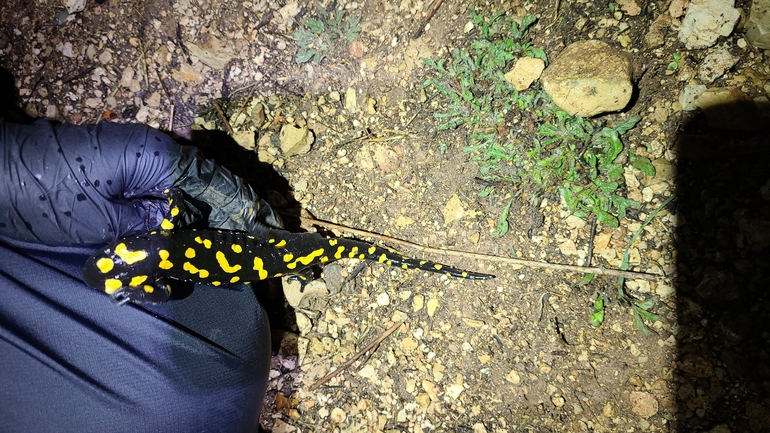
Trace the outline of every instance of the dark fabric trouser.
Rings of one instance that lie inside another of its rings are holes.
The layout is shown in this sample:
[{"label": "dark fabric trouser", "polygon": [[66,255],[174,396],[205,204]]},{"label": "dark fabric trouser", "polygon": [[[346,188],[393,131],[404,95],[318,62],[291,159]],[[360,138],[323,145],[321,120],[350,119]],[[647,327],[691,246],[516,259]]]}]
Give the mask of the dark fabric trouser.
[{"label": "dark fabric trouser", "polygon": [[252,290],[244,286],[239,291],[199,285],[188,298],[149,307],[112,305],[106,295],[86,287],[81,280],[81,269],[92,250],[84,248],[53,248],[0,240],[0,432],[233,432],[257,430],[260,407],[266,386],[270,357],[270,335],[267,319]]}]

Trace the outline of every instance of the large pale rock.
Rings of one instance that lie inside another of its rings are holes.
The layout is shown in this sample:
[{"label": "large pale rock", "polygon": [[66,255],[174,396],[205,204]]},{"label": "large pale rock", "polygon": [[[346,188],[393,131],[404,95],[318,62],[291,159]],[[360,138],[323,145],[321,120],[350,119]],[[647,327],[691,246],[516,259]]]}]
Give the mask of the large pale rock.
[{"label": "large pale rock", "polygon": [[631,80],[631,62],[623,53],[604,42],[595,40],[575,42],[565,48],[558,57],[542,74],[541,82],[545,91],[560,108],[572,115],[588,117],[602,113],[622,110],[628,103],[632,95],[633,87]]},{"label": "large pale rock", "polygon": [[680,42],[684,43],[688,49],[701,49],[713,46],[719,36],[727,36],[731,34],[740,16],[739,11],[733,7],[734,0],[692,0],[689,5],[678,34]]}]

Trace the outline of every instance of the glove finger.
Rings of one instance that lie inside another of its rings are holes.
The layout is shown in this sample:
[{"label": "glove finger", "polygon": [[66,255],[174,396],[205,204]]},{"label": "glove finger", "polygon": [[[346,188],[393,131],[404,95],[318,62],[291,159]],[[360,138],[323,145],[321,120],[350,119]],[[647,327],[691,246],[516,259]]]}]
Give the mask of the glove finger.
[{"label": "glove finger", "polygon": [[132,235],[141,232],[145,232],[158,228],[168,212],[169,205],[167,200],[163,198],[144,198],[121,202],[116,202],[111,205],[111,213],[115,218],[114,225],[116,233],[116,237],[120,237]]}]

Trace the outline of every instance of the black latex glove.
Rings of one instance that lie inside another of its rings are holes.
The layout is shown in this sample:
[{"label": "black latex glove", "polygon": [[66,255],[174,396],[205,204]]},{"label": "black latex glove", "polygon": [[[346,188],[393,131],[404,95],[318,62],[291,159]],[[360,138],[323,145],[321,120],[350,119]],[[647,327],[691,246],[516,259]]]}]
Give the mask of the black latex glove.
[{"label": "black latex glove", "polygon": [[207,227],[260,233],[265,224],[280,227],[280,222],[267,203],[257,197],[253,189],[228,171],[201,157],[195,147],[181,146],[165,134],[142,124],[114,124],[106,122],[83,126],[57,124],[41,119],[29,124],[7,123],[0,118],[0,234],[17,240],[53,245],[90,245],[103,244],[123,236],[149,231],[158,227],[169,208],[163,191],[177,188],[196,201],[210,206]]}]

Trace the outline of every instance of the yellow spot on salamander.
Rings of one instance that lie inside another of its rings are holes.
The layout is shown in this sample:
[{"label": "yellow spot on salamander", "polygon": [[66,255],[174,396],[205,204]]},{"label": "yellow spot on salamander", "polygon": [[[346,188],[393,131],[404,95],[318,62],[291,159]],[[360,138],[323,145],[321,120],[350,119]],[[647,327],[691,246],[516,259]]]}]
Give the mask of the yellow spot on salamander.
[{"label": "yellow spot on salamander", "polygon": [[170,210],[171,217],[172,216],[178,216],[178,215],[180,212],[179,208],[177,207],[172,207]]},{"label": "yellow spot on salamander", "polygon": [[107,273],[112,270],[114,266],[114,262],[111,259],[107,258],[100,258],[96,263],[97,268],[103,273]]},{"label": "yellow spot on salamander", "polygon": [[274,238],[273,240],[272,238],[267,241],[271,244],[272,244],[276,242]]},{"label": "yellow spot on salamander", "polygon": [[148,293],[153,293],[154,291],[154,287],[150,285],[144,285],[143,290]]},{"label": "yellow spot on salamander", "polygon": [[329,260],[330,259],[326,256],[323,256],[320,260],[321,263],[327,263]]},{"label": "yellow spot on salamander", "polygon": [[323,248],[318,249],[313,251],[305,256],[298,257],[295,261],[286,265],[287,269],[295,269],[298,263],[300,263],[306,266],[312,263],[315,258],[321,256],[325,252]]},{"label": "yellow spot on salamander", "polygon": [[114,279],[108,279],[106,280],[105,281],[105,291],[107,294],[111,294],[115,292],[117,290],[122,287],[122,283],[120,280]]},{"label": "yellow spot on salamander", "polygon": [[235,283],[241,279],[237,276],[235,276],[230,279],[230,283]]},{"label": "yellow spot on salamander", "polygon": [[402,269],[409,269],[409,266],[407,264],[403,263],[401,266]]},{"label": "yellow spot on salamander", "polygon": [[342,258],[342,252],[344,252],[345,248],[346,247],[340,246],[339,246],[334,256],[335,259],[339,259]]},{"label": "yellow spot on salamander", "polygon": [[207,239],[204,239],[203,244],[205,248],[210,249],[212,245],[212,244],[211,240]]},{"label": "yellow spot on salamander", "polygon": [[221,284],[221,282],[217,281],[213,281],[211,284],[215,286],[220,286]]},{"label": "yellow spot on salamander", "polygon": [[427,262],[428,261],[422,260],[418,263],[421,265],[425,265]]},{"label": "yellow spot on salamander", "polygon": [[368,254],[372,255],[373,254],[376,252],[377,248],[374,246],[372,246],[368,248]]},{"label": "yellow spot on salamander", "polygon": [[366,257],[366,255],[362,253],[362,254],[359,255],[359,259],[362,260],[364,260]]},{"label": "yellow spot on salamander", "polygon": [[377,261],[380,263],[384,263],[387,259],[387,255],[385,253],[381,254]]},{"label": "yellow spot on salamander", "polygon": [[258,257],[254,257],[254,263],[253,270],[258,271],[259,279],[262,280],[266,279],[268,276],[268,272],[263,268],[264,264],[262,259]]},{"label": "yellow spot on salamander", "polygon": [[355,246],[350,250],[350,252],[348,255],[349,258],[354,258],[358,251],[358,247],[356,246]]},{"label": "yellow spot on salamander", "polygon": [[185,262],[183,265],[183,270],[190,272],[191,274],[195,274],[199,272],[199,269],[193,265],[189,262]]},{"label": "yellow spot on salamander", "polygon": [[190,258],[190,259],[195,257],[196,253],[194,249],[192,248],[187,248],[187,249],[185,252],[185,257]]},{"label": "yellow spot on salamander", "polygon": [[167,270],[173,267],[173,263],[168,260],[166,259],[168,259],[170,255],[168,251],[166,250],[159,250],[159,256],[161,260],[158,266],[162,269]]},{"label": "yellow spot on salamander", "polygon": [[294,258],[293,254],[288,253],[283,256],[284,263],[285,262],[290,262]]},{"label": "yellow spot on salamander", "polygon": [[441,270],[443,266],[440,264],[434,264],[433,267],[437,270]]},{"label": "yellow spot on salamander", "polygon": [[391,260],[386,260],[386,262],[385,262],[388,266],[392,266],[393,264]]},{"label": "yellow spot on salamander", "polygon": [[468,276],[468,272],[464,271],[461,274],[461,275],[463,278],[467,278]]},{"label": "yellow spot on salamander", "polygon": [[222,251],[217,251],[215,256],[222,270],[228,273],[234,273],[238,271],[242,268],[241,265],[235,264],[237,265],[232,266],[228,263],[227,259]]},{"label": "yellow spot on salamander", "polygon": [[276,277],[280,277],[284,274],[280,273],[277,273],[273,276]]},{"label": "yellow spot on salamander", "polygon": [[146,275],[140,275],[142,276],[137,276],[133,277],[129,284],[130,286],[135,287],[139,286],[140,285],[146,281],[147,277]]},{"label": "yellow spot on salamander", "polygon": [[234,245],[231,245],[232,250],[236,253],[240,253],[242,252],[242,248],[241,245],[236,244],[232,244]]},{"label": "yellow spot on salamander", "polygon": [[286,240],[282,240],[278,242],[275,246],[281,248],[279,247],[284,247],[286,244],[287,243]]},{"label": "yellow spot on salamander", "polygon": [[329,239],[329,242],[330,246],[336,246],[338,242],[338,240],[336,239]]},{"label": "yellow spot on salamander", "polygon": [[196,236],[194,239],[197,243],[202,244],[203,244],[203,240],[200,236]]},{"label": "yellow spot on salamander", "polygon": [[114,250],[115,254],[123,260],[126,264],[131,265],[140,261],[144,260],[147,256],[147,252],[142,250],[134,251],[129,251],[125,243],[121,243],[116,246]]},{"label": "yellow spot on salamander", "polygon": [[200,269],[199,272],[199,276],[202,278],[206,278],[209,276],[209,272],[208,271],[204,269]]},{"label": "yellow spot on salamander", "polygon": [[161,228],[165,230],[170,230],[174,228],[174,224],[167,219],[164,219],[161,223]]}]

